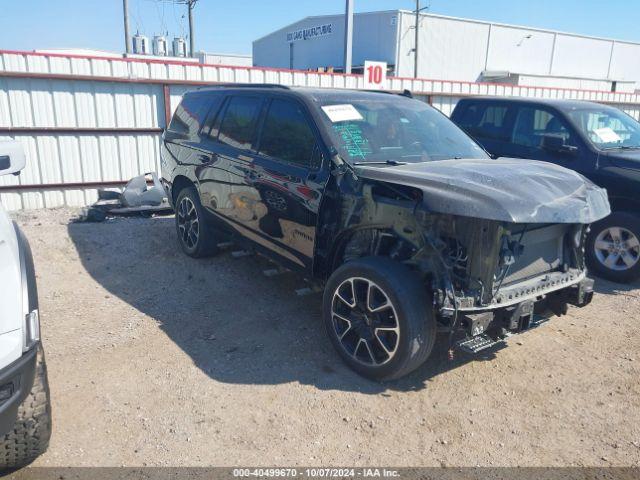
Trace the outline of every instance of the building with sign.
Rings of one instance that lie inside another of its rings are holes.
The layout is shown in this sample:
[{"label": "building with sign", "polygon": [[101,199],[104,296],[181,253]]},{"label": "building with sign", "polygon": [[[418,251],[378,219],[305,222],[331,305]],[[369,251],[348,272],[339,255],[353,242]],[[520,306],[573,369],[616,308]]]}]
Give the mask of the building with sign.
[{"label": "building with sign", "polygon": [[[424,13],[420,15],[418,49],[418,78],[464,81],[491,81],[519,85],[544,86],[625,92],[632,92],[640,88],[640,43],[592,37],[568,33],[449,17]],[[344,15],[328,15],[305,18],[271,33],[253,42],[253,61],[256,66],[310,70],[341,71],[343,67]],[[366,60],[387,62],[391,75],[413,78],[415,61],[415,14],[409,11],[395,10],[354,14],[353,63],[355,72],[361,71]]]}]

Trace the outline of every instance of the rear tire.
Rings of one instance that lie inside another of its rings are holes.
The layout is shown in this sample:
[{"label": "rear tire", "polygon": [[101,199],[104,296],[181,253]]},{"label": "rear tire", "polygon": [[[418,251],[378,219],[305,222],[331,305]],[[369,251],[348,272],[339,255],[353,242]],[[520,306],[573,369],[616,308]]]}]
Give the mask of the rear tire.
[{"label": "rear tire", "polygon": [[37,355],[36,370],[32,389],[18,409],[18,417],[13,429],[0,440],[0,471],[17,469],[28,465],[47,450],[51,434],[51,413],[50,396],[44,352],[40,346]]},{"label": "rear tire", "polygon": [[640,278],[640,217],[634,214],[625,212],[614,212],[609,216],[593,225],[587,239],[586,252],[587,265],[590,271],[603,278],[618,283],[628,283]]},{"label": "rear tire", "polygon": [[184,188],[179,193],[175,205],[175,217],[178,240],[183,251],[189,256],[196,258],[201,258],[213,256],[219,251],[217,240],[213,227],[207,219],[204,209],[201,205],[198,192],[194,186]]},{"label": "rear tire", "polygon": [[399,378],[406,375],[424,363],[432,351],[436,336],[436,321],[431,305],[431,296],[418,275],[403,264],[384,257],[368,257],[348,262],[337,269],[331,276],[325,288],[323,300],[323,320],[330,340],[342,358],[351,368],[364,377],[378,381],[385,381]]}]

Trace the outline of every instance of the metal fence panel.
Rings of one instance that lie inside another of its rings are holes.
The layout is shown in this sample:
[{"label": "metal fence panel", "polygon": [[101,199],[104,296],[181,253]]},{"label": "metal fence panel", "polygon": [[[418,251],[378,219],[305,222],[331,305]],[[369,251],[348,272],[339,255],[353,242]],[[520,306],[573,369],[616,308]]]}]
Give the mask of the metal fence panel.
[{"label": "metal fence panel", "polygon": [[[0,51],[0,139],[16,138],[24,144],[28,159],[27,166],[20,176],[0,177],[0,200],[8,210],[85,205],[94,202],[98,185],[117,186],[135,175],[159,169],[160,136],[168,117],[175,109],[185,91],[210,83],[272,83],[294,86],[363,89],[363,76],[249,67],[211,65],[150,59],[125,59],[117,57],[95,57],[25,52]],[[389,79],[389,89],[397,91],[409,90],[449,116],[460,98],[471,95],[515,96],[590,100],[613,104],[640,121],[640,96],[635,94],[534,86],[522,86],[393,77]]]}]

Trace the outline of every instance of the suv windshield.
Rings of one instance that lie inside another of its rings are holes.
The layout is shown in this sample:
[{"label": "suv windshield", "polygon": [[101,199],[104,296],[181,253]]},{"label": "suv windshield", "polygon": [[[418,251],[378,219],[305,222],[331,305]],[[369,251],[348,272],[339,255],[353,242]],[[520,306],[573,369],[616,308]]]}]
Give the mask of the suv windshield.
[{"label": "suv windshield", "polygon": [[582,131],[589,140],[598,148],[606,150],[609,149],[640,149],[640,123],[621,111],[611,108],[604,107],[600,108],[579,109],[568,112],[569,116],[578,129]]},{"label": "suv windshield", "polygon": [[342,158],[352,163],[419,162],[460,158],[489,158],[484,150],[454,124],[442,114],[422,102],[395,95],[375,94],[355,94],[351,95],[321,95],[318,102],[323,112],[321,116],[331,134],[334,144]]}]

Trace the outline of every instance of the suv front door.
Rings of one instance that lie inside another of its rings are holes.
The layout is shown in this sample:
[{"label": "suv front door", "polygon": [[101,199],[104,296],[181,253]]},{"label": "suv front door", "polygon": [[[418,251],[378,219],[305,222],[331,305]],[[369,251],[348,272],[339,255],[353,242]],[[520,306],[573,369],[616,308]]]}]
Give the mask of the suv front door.
[{"label": "suv front door", "polygon": [[552,110],[538,106],[520,105],[514,108],[514,116],[510,136],[510,142],[503,155],[512,157],[539,160],[557,164],[575,170],[580,168],[578,157],[584,150],[582,143],[571,127],[562,116]]}]

